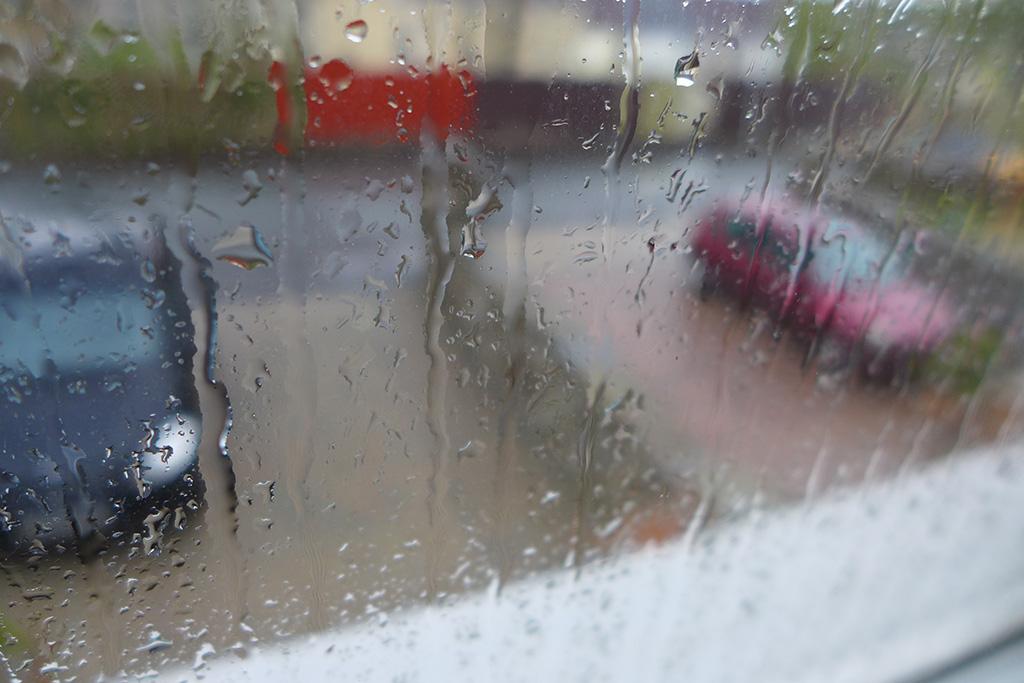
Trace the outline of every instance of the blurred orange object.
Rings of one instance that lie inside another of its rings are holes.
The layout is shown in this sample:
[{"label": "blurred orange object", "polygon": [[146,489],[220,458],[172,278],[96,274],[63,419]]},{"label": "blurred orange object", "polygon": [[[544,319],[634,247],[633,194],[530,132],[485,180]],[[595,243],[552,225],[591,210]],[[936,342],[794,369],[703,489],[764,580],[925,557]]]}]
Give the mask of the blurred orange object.
[{"label": "blurred orange object", "polygon": [[[332,60],[318,66],[306,67],[303,84],[306,112],[304,135],[306,143],[314,146],[337,144],[379,144],[417,142],[424,126],[430,126],[435,134],[444,141],[451,132],[469,132],[476,123],[476,85],[468,71],[453,72],[444,64],[435,72],[358,73],[342,60]],[[290,125],[293,115],[288,89],[284,87],[286,68],[281,62],[275,62],[270,69],[269,80],[275,86],[279,134],[275,136],[275,150],[285,155],[288,151],[282,132]]]}]

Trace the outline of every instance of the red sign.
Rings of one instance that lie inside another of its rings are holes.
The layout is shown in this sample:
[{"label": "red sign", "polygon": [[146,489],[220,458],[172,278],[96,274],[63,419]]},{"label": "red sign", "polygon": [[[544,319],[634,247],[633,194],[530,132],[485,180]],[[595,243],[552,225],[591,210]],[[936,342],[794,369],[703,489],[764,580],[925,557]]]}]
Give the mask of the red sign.
[{"label": "red sign", "polygon": [[[307,144],[316,146],[340,143],[379,144],[417,142],[424,126],[429,126],[442,141],[452,132],[468,132],[475,124],[476,85],[467,71],[454,73],[444,65],[434,72],[358,73],[343,61],[333,60],[320,66],[305,68],[303,84],[306,114],[304,137]],[[292,125],[294,115],[285,65],[276,61],[269,71],[269,80],[276,93],[278,128],[273,147],[281,154],[288,154],[285,131]]]}]

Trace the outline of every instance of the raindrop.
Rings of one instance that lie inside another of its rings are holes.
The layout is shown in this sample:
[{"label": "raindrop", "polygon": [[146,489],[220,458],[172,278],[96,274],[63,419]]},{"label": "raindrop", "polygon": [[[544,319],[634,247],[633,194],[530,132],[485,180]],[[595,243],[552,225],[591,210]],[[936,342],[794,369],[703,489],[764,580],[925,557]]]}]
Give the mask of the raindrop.
[{"label": "raindrop", "polygon": [[927,255],[931,249],[933,237],[926,231],[922,230],[915,235],[913,243],[913,248],[916,255]]},{"label": "raindrop", "polygon": [[826,54],[834,52],[838,43],[835,38],[826,37],[821,39],[815,47],[816,51],[820,54]]},{"label": "raindrop", "polygon": [[585,150],[590,150],[594,148],[601,131],[600,130],[593,135],[582,142],[582,148]]},{"label": "raindrop", "polygon": [[362,19],[353,21],[346,25],[345,30],[346,38],[352,42],[357,43],[361,43],[366,37],[368,33],[368,24]]},{"label": "raindrop", "polygon": [[729,48],[733,50],[738,49],[738,41],[734,33],[734,26],[730,24],[726,33],[724,37],[724,45]]},{"label": "raindrop", "polygon": [[457,451],[457,459],[460,460],[468,458],[475,458],[486,452],[486,444],[477,440],[468,440]]},{"label": "raindrop", "polygon": [[408,256],[402,255],[396,268],[394,275],[396,283],[396,287],[401,288],[402,284],[402,278],[408,265]]},{"label": "raindrop", "polygon": [[502,204],[498,198],[493,188],[485,184],[476,198],[467,205],[466,212],[468,218],[480,222],[502,208]]},{"label": "raindrop", "polygon": [[137,648],[136,652],[153,653],[170,648],[174,643],[162,637],[162,635],[156,630],[150,632],[147,642],[143,645]]},{"label": "raindrop", "polygon": [[847,7],[850,3],[850,0],[834,0],[834,3],[832,11],[833,15],[837,15],[843,12]]},{"label": "raindrop", "polygon": [[59,184],[62,180],[62,175],[60,170],[55,164],[49,164],[44,168],[43,177],[44,183],[48,185],[54,185]]},{"label": "raindrop", "polygon": [[783,37],[779,29],[777,27],[773,32],[767,35],[761,43],[761,49],[764,50],[770,49],[774,51],[777,56],[781,56],[783,48],[782,49]]},{"label": "raindrop", "polygon": [[17,48],[8,43],[0,43],[0,78],[8,80],[15,84],[18,88],[22,88],[28,81],[28,69],[23,58]]},{"label": "raindrop", "polygon": [[468,220],[462,230],[462,244],[461,255],[474,260],[482,258],[487,248],[487,244],[483,237],[481,228],[482,224],[488,217],[502,208],[502,204],[493,188],[485,184],[476,198],[467,205],[466,212]]},{"label": "raindrop", "polygon": [[157,270],[155,265],[151,259],[146,258],[140,266],[140,272],[141,276],[146,282],[151,283],[155,282],[157,278]]},{"label": "raindrop", "polygon": [[477,221],[469,221],[463,226],[462,233],[462,242],[461,255],[470,259],[477,260],[483,257],[486,251],[487,245],[481,234]]},{"label": "raindrop", "polygon": [[723,76],[718,76],[707,83],[706,90],[712,96],[716,102],[721,100],[723,89]]},{"label": "raindrop", "polygon": [[244,206],[257,197],[263,188],[263,186],[256,171],[252,169],[248,169],[242,175],[242,182],[243,194],[237,200],[240,205]]},{"label": "raindrop", "polygon": [[377,201],[386,188],[385,184],[378,179],[367,179],[367,186],[365,192],[366,196],[372,201]]},{"label": "raindrop", "polygon": [[251,270],[261,266],[269,266],[273,261],[273,257],[261,234],[254,226],[243,223],[215,244],[212,251],[216,258],[246,270]]},{"label": "raindrop", "polygon": [[693,52],[684,56],[679,58],[676,63],[674,72],[675,84],[682,87],[690,87],[694,85],[695,81],[700,65],[698,53],[695,49]]}]

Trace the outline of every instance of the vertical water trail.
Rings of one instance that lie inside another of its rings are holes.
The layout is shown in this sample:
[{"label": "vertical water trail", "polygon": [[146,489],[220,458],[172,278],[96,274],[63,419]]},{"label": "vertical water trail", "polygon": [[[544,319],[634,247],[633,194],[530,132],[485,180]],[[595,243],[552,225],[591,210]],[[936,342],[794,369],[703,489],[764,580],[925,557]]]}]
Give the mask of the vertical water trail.
[{"label": "vertical water trail", "polygon": [[886,153],[897,135],[909,117],[925,87],[932,66],[940,54],[945,43],[944,39],[947,26],[951,19],[952,10],[947,8],[926,56],[915,72],[908,88],[908,92],[897,115],[885,128],[878,143],[869,165],[861,182],[866,185],[882,158]]},{"label": "vertical water trail", "polygon": [[[1012,123],[1024,96],[1024,74],[1017,73],[1010,88],[1011,95],[1003,126],[987,158],[986,166],[967,215],[960,227],[950,253],[950,264],[954,262],[964,248],[964,240],[987,200],[993,170],[999,155],[1013,129]],[[966,429],[972,416],[976,413],[983,392],[976,392],[971,398],[959,425],[956,438],[948,453],[955,453],[967,446]],[[921,332],[922,337],[931,326],[933,317],[950,286],[954,271],[952,265],[948,265],[937,288]],[[873,316],[877,305],[877,297],[874,290],[878,288],[878,278],[873,284],[871,307],[863,321],[857,338],[862,339]],[[915,444],[924,439],[933,427],[934,418],[929,417],[915,437]],[[982,372],[982,382],[988,375],[992,359],[988,360]],[[910,471],[913,462],[905,462],[900,472]],[[891,253],[896,250],[903,232],[902,228]],[[938,139],[938,131],[932,140]],[[976,9],[980,12],[980,2]],[[973,25],[967,32],[973,31]]]},{"label": "vertical water trail", "polygon": [[813,179],[809,197],[811,202],[819,202],[839,141],[840,126],[847,97],[859,81],[861,71],[873,52],[874,45],[873,41],[875,18],[879,0],[871,0],[867,5],[860,38],[860,48],[849,68],[845,72],[843,81],[833,103],[829,118],[826,148]]},{"label": "vertical water trail", "polygon": [[104,570],[104,563],[100,561],[86,563],[83,568],[83,580],[89,588],[89,598],[96,615],[90,623],[98,623],[101,636],[100,665],[105,675],[115,680],[122,671],[125,651],[119,601],[121,596],[114,593],[115,583]]},{"label": "vertical water trail", "polygon": [[314,353],[308,337],[307,289],[313,266],[303,203],[305,192],[301,161],[284,158],[279,172],[282,233],[283,237],[278,291],[279,309],[286,365],[285,437],[283,458],[286,475],[286,489],[296,514],[300,545],[307,561],[310,584],[309,623],[315,631],[327,626],[324,593],[326,570],[310,510],[312,490],[310,484],[312,468],[316,454],[313,435],[318,411],[316,366]]},{"label": "vertical water trail", "polygon": [[574,526],[574,546],[572,555],[573,565],[577,579],[581,575],[586,547],[586,529],[589,515],[588,511],[591,473],[594,451],[603,417],[603,399],[607,383],[603,380],[596,385],[577,444],[577,452],[579,471],[577,496]]},{"label": "vertical water trail", "polygon": [[[971,13],[969,22],[959,41],[959,47],[951,69],[946,80],[941,97],[942,105],[942,113],[934,131],[926,143],[922,151],[915,160],[915,171],[919,170],[927,161],[935,147],[938,140],[945,131],[954,108],[954,103],[960,78],[969,56],[969,49],[973,46],[979,23],[985,4],[985,0],[976,0]],[[916,172],[912,176],[918,177]],[[914,183],[910,182],[908,187]]]},{"label": "vertical water trail", "polygon": [[623,68],[625,82],[620,102],[625,108],[624,117],[621,113],[614,144],[601,169],[605,179],[606,201],[606,208],[602,239],[602,248],[605,264],[611,261],[612,242],[612,232],[618,217],[618,186],[621,164],[634,138],[640,109],[639,94],[641,72],[640,65],[639,15],[640,9],[640,0],[627,0],[625,8],[624,28],[625,56]]},{"label": "vertical water trail", "polygon": [[[972,8],[969,21],[962,34],[953,39],[959,46],[947,76],[939,99],[942,104],[942,112],[933,131],[914,156],[909,179],[904,188],[897,213],[896,223],[902,223],[905,219],[912,190],[919,186],[921,175],[938,141],[945,131],[953,111],[954,100],[962,73],[969,56],[969,51],[974,42],[982,12],[986,0],[976,0]],[[947,20],[956,10],[952,6],[947,9]]]},{"label": "vertical water trail", "polygon": [[[449,203],[449,171],[445,138],[436,127],[437,123],[429,115],[424,118],[420,135],[422,195],[420,222],[428,256],[427,297],[424,319],[424,348],[429,361],[427,377],[426,422],[433,440],[426,494],[428,521],[431,537],[425,542],[427,598],[432,602],[439,594],[439,576],[449,522],[447,509],[451,444],[447,421],[449,372],[447,355],[442,347],[441,336],[445,319],[443,307],[456,262],[452,248],[448,223]],[[431,71],[440,67],[446,56],[452,21],[451,0],[441,0],[436,3],[427,3],[421,15],[428,52],[426,66]]]},{"label": "vertical water trail", "polygon": [[[203,419],[199,445],[199,467],[206,487],[207,523],[211,538],[211,546],[223,561],[223,575],[235,626],[239,628],[247,613],[247,577],[245,557],[238,536],[239,519],[235,475],[225,442],[232,425],[231,405],[225,386],[216,377],[217,312],[216,307],[217,283],[210,274],[212,266],[195,245],[194,230],[190,216],[186,213],[179,221],[177,239],[167,239],[168,246],[179,262],[182,287],[192,314],[196,348],[193,369]],[[194,185],[194,177],[186,181]]]},{"label": "vertical water trail", "polygon": [[509,392],[502,411],[498,435],[498,455],[495,474],[495,498],[497,503],[496,526],[496,542],[498,558],[498,591],[508,580],[512,564],[508,550],[509,516],[507,493],[507,481],[514,468],[517,452],[516,433],[522,407],[527,356],[526,341],[526,309],[528,293],[528,277],[526,253],[527,240],[532,220],[533,194],[530,175],[530,162],[526,159],[513,158],[507,162],[506,175],[514,188],[511,218],[506,230],[506,283],[503,301],[504,334],[508,344],[509,362],[507,377]]},{"label": "vertical water trail", "polygon": [[429,259],[427,286],[427,303],[424,325],[425,350],[429,360],[426,404],[427,424],[433,438],[427,496],[428,520],[434,536],[427,545],[427,585],[431,600],[437,593],[437,572],[446,519],[445,504],[447,493],[451,441],[447,428],[447,390],[449,379],[447,357],[441,345],[441,332],[444,321],[443,305],[456,261],[452,253],[446,217],[448,204],[447,165],[441,141],[429,125],[425,125],[421,136],[422,180],[421,226],[426,242]]},{"label": "vertical water trail", "polygon": [[[640,0],[626,0],[624,11],[624,32],[625,54],[623,69],[625,82],[622,97],[625,114],[621,114],[614,144],[601,169],[605,179],[606,206],[603,224],[602,245],[606,281],[610,281],[610,271],[613,254],[613,231],[619,219],[619,174],[622,162],[634,138],[640,109],[639,96],[641,71],[639,27]],[[574,545],[572,556],[577,579],[581,572],[585,552],[591,465],[600,421],[597,414],[601,409],[607,378],[603,377],[592,387],[593,396],[578,442],[577,453],[579,469],[576,507],[574,523]],[[594,306],[595,311],[601,309],[604,316],[607,306]],[[605,295],[603,291],[597,289],[597,295]]]},{"label": "vertical water trail", "polygon": [[[1019,109],[1024,101],[1024,73],[1016,72],[1009,89],[1010,95],[1008,108],[995,143],[988,154],[984,172],[967,215],[959,230],[953,246],[951,261],[960,255],[965,248],[964,242],[969,230],[976,227],[985,206],[990,199],[992,176],[998,164],[1001,151],[1007,149],[1007,144],[1017,129],[1014,125]],[[971,418],[979,409],[979,401],[983,400],[984,391],[976,391],[971,397],[958,429],[957,438],[951,452],[955,452],[966,447],[966,430]],[[950,287],[954,271],[953,266],[948,266],[927,317],[924,329],[927,330],[931,325],[940,301],[946,294]],[[983,383],[988,375],[995,355],[986,362],[981,379]],[[1002,351],[1003,340],[995,350],[996,355]]]},{"label": "vertical water trail", "polygon": [[[202,419],[198,453],[198,464],[205,488],[207,526],[212,540],[211,546],[223,560],[223,576],[234,627],[239,628],[247,615],[248,597],[246,558],[238,533],[239,523],[236,477],[227,442],[233,423],[232,408],[226,387],[217,377],[218,312],[216,296],[219,286],[212,274],[213,264],[200,252],[192,219],[198,185],[198,151],[195,146],[188,145],[176,150],[179,166],[172,174],[167,187],[168,215],[178,216],[175,236],[171,225],[163,224],[160,231],[167,248],[178,262],[181,283],[192,318],[195,350],[192,367]],[[150,26],[168,24],[171,44],[181,40],[180,7],[165,8],[166,13],[140,5],[140,16],[154,12],[149,18]],[[176,99],[172,94],[171,82],[166,80],[162,91],[165,110],[191,126],[197,125],[187,104]],[[192,77],[181,55],[174,55],[174,78],[186,80]],[[167,139],[168,150],[175,149],[172,140]]]}]

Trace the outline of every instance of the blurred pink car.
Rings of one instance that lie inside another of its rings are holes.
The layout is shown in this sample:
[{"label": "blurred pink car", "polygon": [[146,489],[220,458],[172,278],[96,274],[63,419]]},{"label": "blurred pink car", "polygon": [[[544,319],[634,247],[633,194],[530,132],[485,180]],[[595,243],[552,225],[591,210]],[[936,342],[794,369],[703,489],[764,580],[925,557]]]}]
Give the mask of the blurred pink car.
[{"label": "blurred pink car", "polygon": [[767,309],[780,324],[790,324],[802,335],[811,338],[815,349],[822,340],[841,350],[844,361],[854,352],[858,352],[863,369],[871,376],[889,378],[906,366],[909,359],[932,352],[957,331],[957,316],[953,302],[912,272],[915,241],[912,234],[894,246],[863,226],[845,218],[822,216],[787,204],[720,207],[698,221],[691,246],[705,267],[703,293],[719,289],[739,298],[742,303]]}]

